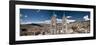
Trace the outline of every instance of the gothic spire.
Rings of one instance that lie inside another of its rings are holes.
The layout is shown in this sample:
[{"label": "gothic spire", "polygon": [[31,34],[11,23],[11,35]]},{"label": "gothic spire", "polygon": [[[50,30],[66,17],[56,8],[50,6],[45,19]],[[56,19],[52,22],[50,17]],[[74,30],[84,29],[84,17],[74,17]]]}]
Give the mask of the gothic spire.
[{"label": "gothic spire", "polygon": [[57,14],[56,16],[55,12],[53,12],[53,16],[55,16],[56,18]]}]

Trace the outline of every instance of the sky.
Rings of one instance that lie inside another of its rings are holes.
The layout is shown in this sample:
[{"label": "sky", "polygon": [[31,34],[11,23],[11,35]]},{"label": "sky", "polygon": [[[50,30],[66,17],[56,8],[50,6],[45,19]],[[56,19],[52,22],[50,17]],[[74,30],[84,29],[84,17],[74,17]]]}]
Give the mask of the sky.
[{"label": "sky", "polygon": [[62,10],[53,10],[39,9],[22,9],[24,8],[20,9],[20,23],[37,23],[48,22],[49,21],[50,22],[52,16],[56,16],[57,20],[62,20],[62,16],[65,15],[68,19],[70,21],[80,21],[89,20],[90,18],[90,12],[88,11],[76,11],[64,10],[66,11]]}]

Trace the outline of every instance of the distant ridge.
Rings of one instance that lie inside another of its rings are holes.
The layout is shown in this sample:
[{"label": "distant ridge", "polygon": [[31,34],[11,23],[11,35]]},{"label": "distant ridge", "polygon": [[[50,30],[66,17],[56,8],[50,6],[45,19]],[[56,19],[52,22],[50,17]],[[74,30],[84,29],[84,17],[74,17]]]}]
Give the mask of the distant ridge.
[{"label": "distant ridge", "polygon": [[32,26],[30,25],[34,26],[38,26],[43,27],[39,24],[36,24],[32,23],[30,24],[20,24],[23,25],[29,25]]}]

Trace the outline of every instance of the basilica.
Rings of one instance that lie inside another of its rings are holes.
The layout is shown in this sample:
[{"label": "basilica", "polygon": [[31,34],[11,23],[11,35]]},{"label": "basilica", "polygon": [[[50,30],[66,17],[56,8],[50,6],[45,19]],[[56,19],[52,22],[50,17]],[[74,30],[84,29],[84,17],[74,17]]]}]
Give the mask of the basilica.
[{"label": "basilica", "polygon": [[67,33],[67,19],[65,15],[63,15],[62,19],[62,23],[59,23],[57,24],[56,16],[54,14],[51,18],[50,30],[50,34],[56,34]]}]

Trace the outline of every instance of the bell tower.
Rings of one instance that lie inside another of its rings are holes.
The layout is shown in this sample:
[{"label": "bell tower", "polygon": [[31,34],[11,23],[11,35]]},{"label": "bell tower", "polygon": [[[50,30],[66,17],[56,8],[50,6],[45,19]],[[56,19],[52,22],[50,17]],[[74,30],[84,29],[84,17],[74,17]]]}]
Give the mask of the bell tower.
[{"label": "bell tower", "polygon": [[56,34],[57,32],[57,23],[56,16],[55,12],[53,12],[53,16],[51,18],[51,22],[50,26],[51,28],[50,33],[52,34]]},{"label": "bell tower", "polygon": [[65,12],[62,18],[62,29],[61,33],[66,33],[67,31],[67,17],[65,16]]}]

